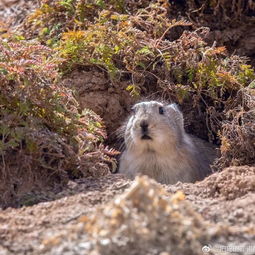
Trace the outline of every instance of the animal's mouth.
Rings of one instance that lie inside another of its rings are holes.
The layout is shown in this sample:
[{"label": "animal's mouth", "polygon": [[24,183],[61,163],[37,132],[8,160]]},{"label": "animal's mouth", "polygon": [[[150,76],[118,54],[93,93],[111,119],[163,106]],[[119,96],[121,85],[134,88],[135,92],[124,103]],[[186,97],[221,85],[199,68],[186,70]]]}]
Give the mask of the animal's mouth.
[{"label": "animal's mouth", "polygon": [[152,139],[149,135],[145,134],[141,136],[141,139],[144,140],[152,140]]}]

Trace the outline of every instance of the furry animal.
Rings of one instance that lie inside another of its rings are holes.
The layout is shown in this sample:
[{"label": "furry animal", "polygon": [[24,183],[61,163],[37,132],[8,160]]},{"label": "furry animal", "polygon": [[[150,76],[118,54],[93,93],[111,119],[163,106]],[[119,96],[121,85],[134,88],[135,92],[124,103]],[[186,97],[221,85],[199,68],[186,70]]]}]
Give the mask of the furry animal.
[{"label": "furry animal", "polygon": [[184,125],[183,116],[176,104],[164,105],[163,103],[155,101],[137,103],[132,109],[133,112],[124,128],[125,130],[124,138],[126,147],[120,158],[119,172],[123,173],[132,178],[139,174],[146,175],[157,180],[158,182],[166,184],[173,184],[179,181],[184,182],[194,182],[202,179],[211,172],[208,158],[203,154],[203,148],[199,148],[192,140],[190,136],[184,131]]}]

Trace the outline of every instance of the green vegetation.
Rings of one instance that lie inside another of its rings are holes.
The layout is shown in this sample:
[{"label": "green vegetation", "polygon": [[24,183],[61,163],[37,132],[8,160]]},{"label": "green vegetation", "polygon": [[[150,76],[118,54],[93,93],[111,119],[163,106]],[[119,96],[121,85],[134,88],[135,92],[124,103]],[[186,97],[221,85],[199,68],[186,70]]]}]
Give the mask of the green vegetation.
[{"label": "green vegetation", "polygon": [[42,7],[29,17],[25,26],[30,28],[30,36],[36,35],[41,41],[45,42],[59,52],[59,56],[65,59],[62,68],[70,71],[81,65],[87,66],[95,65],[103,68],[111,75],[118,80],[122,73],[133,75],[139,72],[146,76],[149,72],[157,77],[157,81],[166,81],[188,86],[187,90],[211,90],[210,97],[214,95],[217,90],[228,87],[239,87],[246,86],[254,77],[254,73],[251,67],[245,64],[245,60],[236,56],[228,57],[224,47],[208,46],[203,39],[208,32],[205,27],[191,32],[185,31],[180,38],[174,41],[170,32],[177,27],[188,27],[192,24],[183,20],[177,21],[170,18],[168,1],[155,1],[149,2],[139,7],[126,4],[122,1],[63,1],[58,0],[45,2]]}]

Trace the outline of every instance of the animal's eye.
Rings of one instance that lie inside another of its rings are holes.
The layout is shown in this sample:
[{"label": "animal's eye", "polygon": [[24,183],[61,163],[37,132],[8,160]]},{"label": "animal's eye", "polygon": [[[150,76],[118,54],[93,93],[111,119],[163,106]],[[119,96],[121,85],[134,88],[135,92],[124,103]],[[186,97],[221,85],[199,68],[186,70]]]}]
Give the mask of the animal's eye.
[{"label": "animal's eye", "polygon": [[159,114],[163,115],[164,113],[164,109],[161,105],[159,108]]}]

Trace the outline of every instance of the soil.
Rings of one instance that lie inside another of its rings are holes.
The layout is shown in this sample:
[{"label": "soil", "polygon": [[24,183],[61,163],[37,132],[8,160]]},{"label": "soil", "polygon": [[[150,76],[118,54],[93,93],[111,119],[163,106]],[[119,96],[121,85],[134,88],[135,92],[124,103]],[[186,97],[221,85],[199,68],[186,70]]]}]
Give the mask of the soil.
[{"label": "soil", "polygon": [[[0,211],[0,254],[116,254],[112,249],[110,253],[100,251],[100,247],[94,243],[100,239],[100,230],[109,228],[109,235],[115,237],[117,230],[121,231],[121,226],[130,224],[131,229],[136,229],[132,224],[136,214],[141,218],[140,211],[145,212],[141,220],[135,223],[139,229],[146,225],[146,217],[150,218],[149,230],[157,233],[161,223],[156,219],[163,219],[165,224],[169,224],[169,219],[164,219],[165,204],[171,206],[174,199],[184,202],[174,206],[180,215],[171,216],[182,225],[187,221],[196,222],[188,230],[195,233],[198,239],[191,240],[197,244],[194,251],[180,250],[178,254],[204,254],[201,250],[204,244],[214,247],[222,245],[234,248],[237,244],[241,251],[232,254],[255,254],[255,222],[254,218],[255,210],[255,182],[254,167],[243,166],[245,167],[233,167],[225,169],[220,173],[215,173],[204,180],[195,184],[185,183],[178,183],[174,185],[166,185],[162,186],[144,177],[139,180],[132,181],[119,174],[112,174],[98,179],[90,178],[69,181],[68,185],[62,192],[56,193],[49,191],[39,195],[49,201],[17,209],[11,208]],[[131,244],[125,246],[131,252],[123,254],[149,254],[133,240]],[[120,205],[128,210],[132,210],[131,214],[127,212],[117,216]],[[172,248],[181,249],[177,244],[173,243]],[[237,184],[244,184],[245,188],[237,188]],[[158,202],[157,197],[166,200]],[[116,217],[109,222],[109,216]],[[167,247],[163,240],[162,242],[163,247]],[[130,216],[121,220],[118,217],[126,217]],[[153,226],[153,220],[158,222]],[[152,254],[159,254],[159,246],[157,252]],[[153,246],[153,242],[146,240]],[[115,222],[111,227],[110,222]],[[203,233],[203,238],[198,237]],[[179,191],[184,192],[185,197]],[[175,198],[171,197],[175,192]],[[160,203],[155,206],[155,202]]]},{"label": "soil", "polygon": [[108,133],[111,137],[109,138],[112,140],[117,138],[114,132],[121,124],[125,119],[131,107],[137,99],[132,97],[131,97],[128,91],[126,91],[127,84],[114,84],[110,79],[104,72],[97,70],[91,70],[87,71],[83,70],[77,70],[68,75],[68,78],[66,78],[62,81],[65,86],[74,88],[77,92],[76,96],[81,108],[87,108],[91,109],[96,113],[102,117],[106,125]]}]

